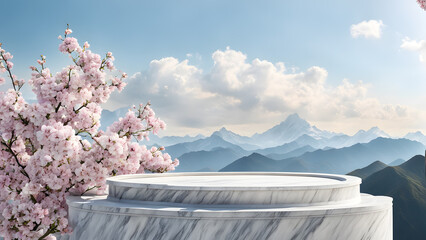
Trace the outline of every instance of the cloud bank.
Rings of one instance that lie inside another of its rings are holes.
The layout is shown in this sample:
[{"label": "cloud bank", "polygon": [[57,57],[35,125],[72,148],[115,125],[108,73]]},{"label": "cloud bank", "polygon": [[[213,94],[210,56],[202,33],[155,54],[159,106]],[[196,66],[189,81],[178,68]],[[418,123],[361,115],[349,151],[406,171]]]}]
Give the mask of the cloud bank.
[{"label": "cloud bank", "polygon": [[407,117],[409,109],[405,106],[384,104],[377,99],[368,96],[369,85],[360,81],[354,82],[344,78],[338,86],[327,85],[328,70],[318,66],[313,66],[303,71],[296,72],[288,70],[283,62],[272,63],[271,61],[256,59],[249,61],[246,55],[239,51],[227,48],[223,50],[217,50],[212,55],[213,65],[210,71],[206,72],[190,64],[188,60],[180,61],[174,57],[169,57],[151,61],[149,68],[145,71],[134,74],[128,81],[128,85],[122,93],[113,95],[107,108],[114,108],[127,106],[150,100],[159,116],[163,118],[171,127],[185,129],[214,129],[223,125],[232,126],[239,126],[246,132],[259,132],[253,126],[269,126],[283,120],[289,114],[296,112],[310,121],[328,122],[351,121],[355,122],[361,119],[395,120]]},{"label": "cloud bank", "polygon": [[357,24],[355,24],[351,25],[350,33],[353,38],[357,38],[361,37],[368,38],[374,38],[378,39],[381,38],[382,33],[382,29],[384,25],[382,21],[380,20],[371,20],[367,21],[363,21]]},{"label": "cloud bank", "polygon": [[426,41],[424,40],[419,41],[413,40],[408,37],[405,37],[402,41],[401,48],[410,51],[414,51],[419,53],[419,59],[421,62],[425,62],[426,60]]}]

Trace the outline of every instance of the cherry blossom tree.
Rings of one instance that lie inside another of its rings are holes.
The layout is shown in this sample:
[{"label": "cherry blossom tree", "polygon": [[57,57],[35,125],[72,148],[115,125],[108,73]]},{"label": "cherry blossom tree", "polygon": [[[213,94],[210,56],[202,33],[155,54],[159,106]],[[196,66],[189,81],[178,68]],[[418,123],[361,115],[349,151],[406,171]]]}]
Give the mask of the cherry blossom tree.
[{"label": "cherry blossom tree", "polygon": [[170,155],[162,152],[164,148],[148,148],[138,142],[142,140],[149,140],[148,136],[150,132],[156,134],[160,130],[165,128],[165,123],[156,117],[149,103],[130,109],[124,117],[115,122],[104,131],[100,130],[101,104],[106,102],[113,91],[121,91],[125,85],[126,74],[116,70],[114,66],[114,57],[110,51],[103,57],[89,50],[90,46],[86,41],[81,47],[76,38],[70,37],[71,29],[67,28],[64,35],[60,37],[59,51],[70,56],[73,63],[54,75],[46,65],[46,57],[42,56],[38,61],[38,67],[31,66],[32,73],[29,82],[37,98],[36,103],[28,103],[20,91],[25,82],[13,74],[13,56],[0,47],[0,74],[0,84],[4,84],[7,78],[11,79],[12,88],[0,95],[0,234],[6,239],[55,239],[54,233],[68,233],[73,230],[68,226],[66,198],[69,194],[83,194],[90,190],[105,191],[105,181],[107,177],[123,174],[143,173],[145,171],[160,173],[173,170],[178,164],[178,159],[172,161]]},{"label": "cherry blossom tree", "polygon": [[426,0],[417,0],[418,3],[423,10],[426,10]]}]

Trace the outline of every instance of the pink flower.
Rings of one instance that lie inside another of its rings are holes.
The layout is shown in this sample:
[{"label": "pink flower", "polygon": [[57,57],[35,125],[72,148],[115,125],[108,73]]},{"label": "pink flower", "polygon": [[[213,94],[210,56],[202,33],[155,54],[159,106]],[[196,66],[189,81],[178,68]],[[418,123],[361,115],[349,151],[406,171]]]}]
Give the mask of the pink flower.
[{"label": "pink flower", "polygon": [[7,52],[3,54],[3,58],[4,60],[8,60],[13,58],[13,54],[12,56],[9,52]]},{"label": "pink flower", "polygon": [[10,69],[12,69],[14,65],[12,62],[8,61],[7,62],[7,67]]},{"label": "pink flower", "polygon": [[72,32],[72,30],[68,28],[65,30],[65,35],[71,34]]},{"label": "pink flower", "polygon": [[60,51],[64,53],[71,53],[81,47],[79,47],[77,39],[73,38],[72,38],[66,37],[63,42],[59,45],[59,51]]},{"label": "pink flower", "polygon": [[91,45],[87,42],[85,42],[83,46],[85,49],[89,48],[90,46]]},{"label": "pink flower", "polygon": [[106,67],[110,70],[114,70],[114,66],[112,61],[107,61],[106,63]]},{"label": "pink flower", "polygon": [[426,0],[417,0],[418,3],[423,10],[426,10]]},{"label": "pink flower", "polygon": [[[164,147],[147,149],[145,145],[134,142],[131,138],[148,139],[150,132],[156,133],[165,127],[165,123],[156,117],[149,103],[131,111],[107,128],[106,132],[99,130],[102,109],[101,104],[107,101],[113,90],[121,90],[126,84],[122,81],[128,75],[123,72],[121,78],[106,79],[105,69],[114,69],[112,53],[108,52],[105,59],[87,49],[90,44],[84,43],[85,52],[79,45],[77,39],[66,37],[59,46],[60,52],[71,54],[75,64],[64,68],[56,74],[52,74],[49,68],[38,69],[32,66],[31,78],[29,82],[37,98],[37,103],[27,103],[18,89],[25,83],[13,74],[14,83],[18,90],[10,89],[6,92],[0,92],[0,129],[1,137],[0,160],[3,166],[0,171],[0,232],[7,239],[39,239],[48,229],[64,233],[72,232],[68,224],[65,197],[71,192],[80,194],[93,187],[100,191],[106,190],[105,181],[107,177],[119,174],[143,173],[147,170],[154,172],[164,172],[173,170],[178,164],[178,159],[172,160],[170,155],[162,152]],[[0,49],[5,59],[12,59],[12,55]],[[14,64],[7,60],[1,63],[6,63],[10,70]],[[45,62],[45,56],[37,61],[42,66]],[[0,71],[5,71],[5,67],[0,64]],[[72,30],[66,29],[65,34],[70,34]],[[0,84],[5,82],[5,78],[0,78]],[[51,234],[45,239],[55,239]]]}]

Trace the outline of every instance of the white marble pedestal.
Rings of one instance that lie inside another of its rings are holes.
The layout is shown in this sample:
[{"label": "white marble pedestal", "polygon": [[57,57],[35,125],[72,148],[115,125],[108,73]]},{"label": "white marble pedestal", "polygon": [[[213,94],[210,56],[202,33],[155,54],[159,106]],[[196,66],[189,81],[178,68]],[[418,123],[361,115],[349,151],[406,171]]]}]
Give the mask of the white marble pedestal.
[{"label": "white marble pedestal", "polygon": [[356,239],[392,239],[392,199],[388,197],[360,194],[359,187],[361,180],[356,177],[340,175],[297,173],[186,173],[152,174],[119,176],[108,179],[109,196],[73,197],[68,198],[70,224],[74,229],[73,234],[62,239],[80,240],[85,239],[95,240],[160,239],[174,240],[185,239],[204,239],[208,240],[235,239],[247,240],[256,239],[305,239],[326,240],[339,239],[343,240]]}]

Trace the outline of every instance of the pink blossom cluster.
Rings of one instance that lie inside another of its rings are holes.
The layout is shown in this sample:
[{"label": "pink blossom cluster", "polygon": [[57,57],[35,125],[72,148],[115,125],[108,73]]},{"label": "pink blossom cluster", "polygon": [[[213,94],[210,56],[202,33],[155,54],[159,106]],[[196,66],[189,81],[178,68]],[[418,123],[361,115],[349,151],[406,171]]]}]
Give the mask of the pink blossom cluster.
[{"label": "pink blossom cluster", "polygon": [[418,3],[423,10],[426,10],[426,0],[417,0]]},{"label": "pink blossom cluster", "polygon": [[[76,39],[68,36],[73,32],[67,27],[58,51],[68,54],[74,63],[54,75],[46,66],[46,57],[42,56],[38,61],[39,67],[31,66],[32,74],[29,83],[38,99],[36,103],[27,103],[19,90],[25,82],[12,74],[13,64],[11,60],[13,56],[0,47],[0,72],[10,78],[13,88],[0,94],[0,234],[7,239],[55,239],[54,233],[67,233],[73,230],[68,226],[66,196],[70,194],[81,194],[93,189],[103,192],[106,188],[105,181],[107,177],[123,174],[142,173],[146,171],[159,173],[173,170],[178,164],[178,159],[172,160],[169,154],[162,152],[164,148],[149,148],[137,142],[141,140],[149,140],[149,132],[156,133],[165,127],[165,123],[156,116],[149,103],[133,108],[122,118],[115,122],[104,131],[99,130],[102,109],[100,104],[105,103],[114,90],[122,91],[127,74],[123,73],[114,76],[114,56],[109,52],[103,57],[90,51],[90,46],[87,42],[81,47]],[[4,77],[0,77],[0,85],[6,81]]]}]

